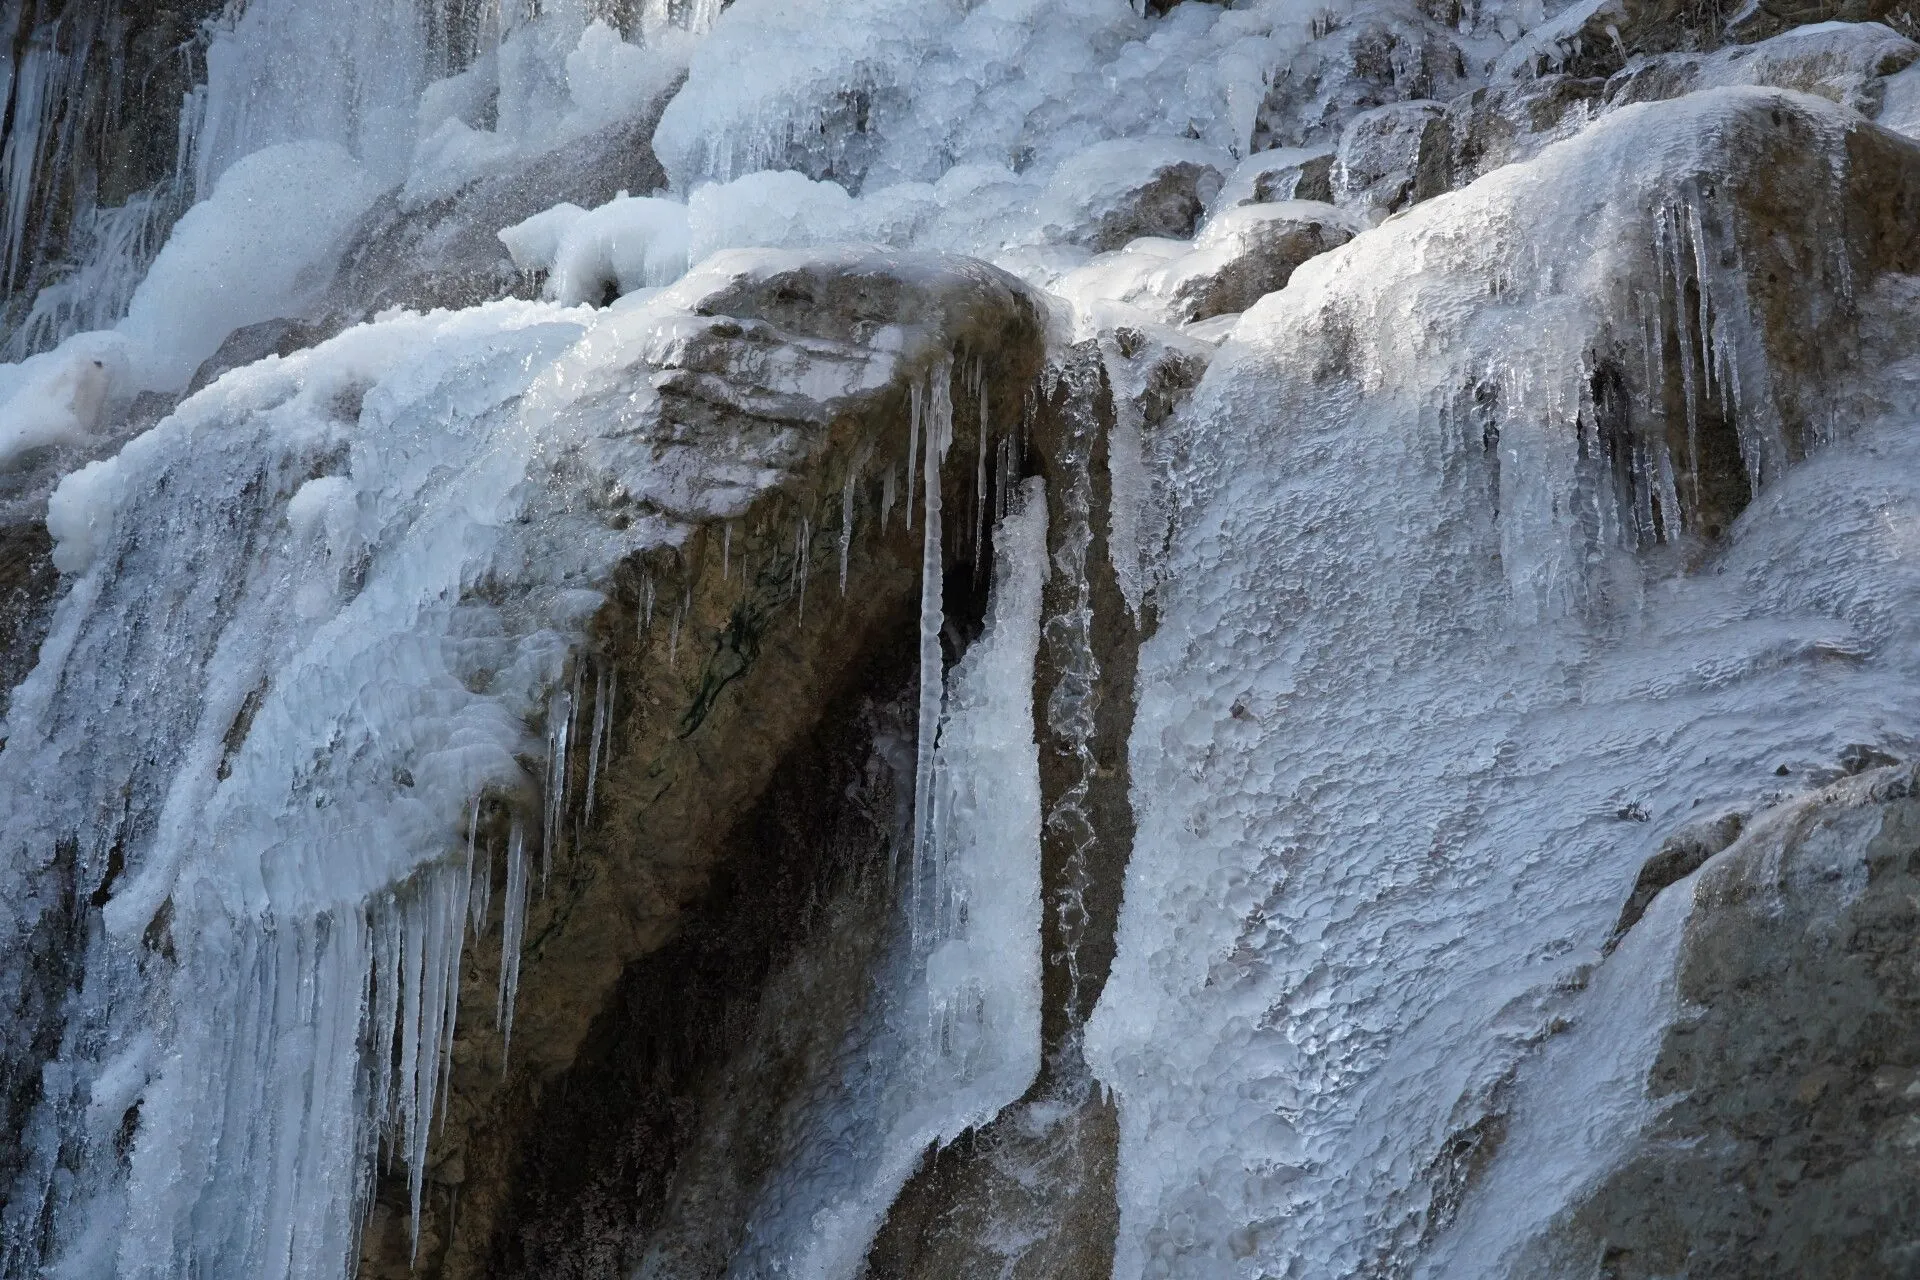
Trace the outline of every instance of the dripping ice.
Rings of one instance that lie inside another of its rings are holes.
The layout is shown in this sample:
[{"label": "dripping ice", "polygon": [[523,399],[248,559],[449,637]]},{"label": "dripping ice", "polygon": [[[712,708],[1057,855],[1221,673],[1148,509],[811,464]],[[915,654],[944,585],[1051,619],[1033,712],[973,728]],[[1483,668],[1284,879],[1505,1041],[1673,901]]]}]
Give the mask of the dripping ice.
[{"label": "dripping ice", "polygon": [[[842,1049],[840,1070],[847,1084],[806,1116],[799,1143],[761,1197],[729,1274],[740,1279],[774,1273],[825,1280],[855,1273],[891,1202],[930,1144],[943,1144],[996,1115],[1025,1092],[1040,1067],[1040,788],[1031,693],[1040,637],[1040,591],[1046,575],[1046,503],[1038,479],[1010,499],[1011,510],[992,530],[994,570],[986,629],[942,680],[937,626],[918,698],[921,715],[931,703],[936,724],[922,729],[914,779],[913,827],[898,834],[911,868],[874,1005]],[[928,379],[923,440],[937,478],[927,484],[931,530],[939,520],[937,445],[951,401],[935,390],[951,372],[944,366]],[[938,534],[922,535],[936,549]]]}]

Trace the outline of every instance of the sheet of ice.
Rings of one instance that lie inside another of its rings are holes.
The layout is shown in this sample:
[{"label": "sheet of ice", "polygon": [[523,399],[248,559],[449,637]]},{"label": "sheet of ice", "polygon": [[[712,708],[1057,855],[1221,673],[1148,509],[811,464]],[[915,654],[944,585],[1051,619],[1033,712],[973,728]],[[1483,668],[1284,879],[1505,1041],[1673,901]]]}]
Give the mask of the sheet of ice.
[{"label": "sheet of ice", "polygon": [[1040,789],[1031,692],[1039,640],[1041,587],[1047,571],[1044,495],[1035,479],[993,531],[995,571],[986,630],[949,673],[928,791],[925,840],[901,833],[919,852],[920,891],[908,895],[870,1013],[842,1051],[842,1086],[807,1116],[800,1142],[750,1218],[747,1240],[728,1272],[739,1280],[768,1276],[839,1280],[855,1276],[891,1202],[927,1149],[988,1120],[1024,1093],[1038,1071],[1040,1055]]},{"label": "sheet of ice", "polygon": [[1227,12],[1192,3],[1151,21],[1124,0],[989,0],[973,5],[872,0],[854,18],[825,0],[739,0],[725,11],[693,58],[688,83],[664,114],[653,143],[678,190],[706,181],[728,181],[761,169],[795,169],[817,179],[833,178],[852,191],[904,181],[933,181],[960,164],[982,164],[1047,175],[1061,159],[1107,138],[1197,136],[1206,144],[1244,155],[1271,69],[1309,35],[1307,18],[1278,3]]},{"label": "sheet of ice", "polygon": [[199,196],[208,195],[228,168],[264,146],[305,141],[326,141],[347,149],[388,185],[404,177],[411,152],[419,94],[435,74],[428,16],[430,0],[409,0],[370,7],[355,0],[251,0],[216,17],[206,52],[206,82],[194,93],[183,128],[191,144],[187,164]]},{"label": "sheet of ice", "polygon": [[[1777,109],[1838,148],[1847,113],[1808,98],[1718,90],[1653,109],[1628,109],[1535,160],[1423,205],[1311,263],[1242,318],[1166,443],[1175,522],[1156,593],[1159,629],[1142,650],[1131,757],[1138,828],[1113,974],[1089,1031],[1090,1058],[1122,1109],[1120,1275],[1364,1274],[1412,1265],[1428,1227],[1446,1217],[1434,1172],[1450,1135],[1486,1114],[1495,1085],[1560,1016],[1583,1014],[1556,987],[1594,958],[1641,863],[1696,804],[1750,800],[1776,787],[1775,766],[1831,761],[1848,741],[1907,743],[1920,708],[1920,578],[1908,531],[1920,514],[1920,463],[1909,422],[1850,432],[1797,470],[1782,467],[1768,397],[1779,394],[1729,280],[1706,272],[1717,386],[1737,377],[1742,454],[1767,461],[1768,486],[1699,569],[1655,543],[1582,436],[1592,352],[1675,285],[1669,270],[1676,178]],[[1847,288],[1844,263],[1810,262],[1806,297]],[[1645,1024],[1613,1022],[1606,1038],[1633,1042]],[[1521,246],[1556,245],[1550,269]]]},{"label": "sheet of ice", "polygon": [[51,349],[73,334],[112,328],[124,315],[137,287],[164,241],[176,208],[176,192],[164,185],[159,189],[142,194],[115,208],[96,208],[84,216],[85,228],[77,237],[79,248],[71,271],[37,291],[25,316],[0,348],[0,354],[15,362]]},{"label": "sheet of ice", "polygon": [[[400,198],[403,209],[417,209],[454,193],[480,177],[509,170],[515,164],[562,147],[595,131],[638,115],[679,81],[697,38],[673,23],[653,28],[638,44],[629,42],[579,0],[543,6],[537,15],[509,26],[498,45],[470,69],[424,89],[417,108],[418,131]],[[492,106],[490,128],[482,118]]]}]

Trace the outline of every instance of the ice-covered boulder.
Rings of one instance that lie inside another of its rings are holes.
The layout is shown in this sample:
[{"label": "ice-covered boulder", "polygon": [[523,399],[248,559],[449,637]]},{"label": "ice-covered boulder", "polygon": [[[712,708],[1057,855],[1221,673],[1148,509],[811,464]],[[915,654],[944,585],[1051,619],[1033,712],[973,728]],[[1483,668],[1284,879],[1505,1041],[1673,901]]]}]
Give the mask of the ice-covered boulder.
[{"label": "ice-covered boulder", "polygon": [[1147,277],[1146,288],[1173,321],[1192,322],[1246,309],[1268,293],[1284,287],[1296,268],[1307,260],[1347,242],[1362,229],[1362,224],[1335,206],[1321,202],[1289,201],[1244,205],[1224,210],[1210,218],[1195,241],[1193,251],[1171,260]]},{"label": "ice-covered boulder", "polygon": [[1333,145],[1303,148],[1280,148],[1257,152],[1243,161],[1228,176],[1212,207],[1217,210],[1245,204],[1293,200],[1331,201],[1331,174],[1335,158]]},{"label": "ice-covered boulder", "polygon": [[1391,103],[1429,99],[1446,100],[1467,89],[1473,81],[1466,56],[1451,27],[1417,5],[1389,2],[1361,5],[1355,13],[1326,17],[1324,33],[1304,45],[1287,49],[1287,55],[1270,73],[1251,136],[1253,151],[1332,143],[1351,120],[1363,112]]},{"label": "ice-covered boulder", "polygon": [[1821,96],[1874,117],[1881,108],[1885,79],[1920,61],[1920,45],[1880,23],[1829,22],[1798,28],[1758,43],[1727,48],[1711,54],[1676,53],[1651,57],[1628,66],[1607,81],[1605,99],[1609,107],[1676,97],[1699,89],[1744,84],[1796,90]]},{"label": "ice-covered boulder", "polygon": [[1560,72],[1582,77],[1609,76],[1624,68],[1634,56],[1682,52],[1708,52],[1725,44],[1761,41],[1810,24],[1874,22],[1902,12],[1907,0],[1817,0],[1810,4],[1789,4],[1787,0],[1758,0],[1737,6],[1718,3],[1699,7],[1679,0],[1581,0],[1527,33],[1499,57],[1492,72],[1496,81]]},{"label": "ice-covered boulder", "polygon": [[1881,108],[1876,120],[1885,127],[1906,137],[1920,140],[1920,66],[1912,66],[1887,80],[1883,88]]},{"label": "ice-covered boulder", "polygon": [[[1920,784],[1911,765],[1880,768],[1797,795],[1760,816],[1739,837],[1687,842],[1688,876],[1666,889],[1637,931],[1663,933],[1666,953],[1643,989],[1661,1011],[1650,1053],[1630,1081],[1658,1101],[1613,1168],[1598,1167],[1559,1215],[1543,1222],[1541,1184],[1567,1186],[1565,1164],[1542,1178],[1543,1139],[1585,1155],[1571,1125],[1554,1127],[1497,1156],[1486,1173],[1490,1195],[1441,1246],[1454,1255],[1450,1274],[1572,1274],[1604,1255],[1609,1275],[1634,1280],[1683,1272],[1740,1274],[1897,1276],[1906,1272],[1918,1243],[1904,1209],[1920,1194],[1910,1135],[1920,1129],[1920,933],[1914,905],[1920,890]],[[1568,1101],[1564,1077],[1529,1083],[1514,1105],[1531,1119]]]},{"label": "ice-covered boulder", "polygon": [[1116,140],[1098,144],[1062,162],[1048,183],[1040,208],[1042,224],[1051,238],[1084,245],[1097,251],[1114,250],[1142,236],[1184,238],[1190,235],[1234,166],[1231,156],[1186,138],[1159,137]]},{"label": "ice-covered boulder", "polygon": [[407,208],[392,194],[378,204],[347,250],[339,277],[326,298],[325,310],[335,329],[394,307],[457,307],[509,296],[533,296],[536,277],[517,266],[497,235],[563,202],[591,210],[629,192],[643,196],[666,186],[666,177],[647,142],[664,97],[636,117],[597,128],[559,148],[523,157],[509,168],[485,174],[436,199]]},{"label": "ice-covered boulder", "polygon": [[1458,187],[1503,165],[1529,159],[1547,145],[1578,132],[1599,113],[1604,81],[1549,73],[1529,80],[1488,85],[1448,101],[1445,179],[1448,188]]}]

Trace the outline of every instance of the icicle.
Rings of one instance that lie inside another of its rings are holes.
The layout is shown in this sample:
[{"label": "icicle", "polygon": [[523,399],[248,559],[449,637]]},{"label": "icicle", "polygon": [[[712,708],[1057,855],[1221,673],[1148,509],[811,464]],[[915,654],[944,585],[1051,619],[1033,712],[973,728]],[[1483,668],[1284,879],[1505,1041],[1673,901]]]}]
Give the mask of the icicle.
[{"label": "icicle", "polygon": [[976,577],[984,560],[987,500],[987,462],[990,431],[989,418],[989,402],[984,389],[984,373],[981,361],[976,357],[971,366],[970,377],[973,394],[978,404],[978,444],[973,496],[973,561]]},{"label": "icicle", "polygon": [[508,841],[506,896],[504,904],[500,977],[496,1008],[496,1022],[503,1034],[502,1071],[504,1076],[511,1036],[530,886],[524,826],[516,815],[511,825]]},{"label": "icicle", "polygon": [[916,936],[921,927],[921,896],[934,825],[933,803],[933,762],[943,698],[943,670],[941,635],[944,626],[941,467],[951,435],[950,360],[943,360],[929,373],[925,384],[916,385],[911,401],[914,438],[920,437],[921,417],[925,413],[925,508],[920,619],[920,670],[916,759],[913,854],[909,899],[914,905],[912,917]]},{"label": "icicle", "polygon": [[804,521],[795,525],[796,538],[792,558],[789,587],[789,597],[793,596],[801,590],[802,578],[802,557],[804,541]]},{"label": "icicle", "polygon": [[549,751],[544,803],[542,838],[542,885],[546,884],[550,877],[554,853],[562,830],[568,777],[568,755],[579,698],[580,666],[576,663],[570,691],[555,694],[549,705]]},{"label": "icicle", "polygon": [[914,511],[915,468],[921,447],[922,421],[924,410],[925,386],[923,382],[915,382],[910,387],[910,435],[907,461],[905,522],[909,532],[913,527]]},{"label": "icicle", "polygon": [[800,532],[800,543],[796,563],[796,570],[799,581],[799,601],[798,616],[800,621],[804,622],[807,586],[810,572],[811,531],[809,517],[803,515],[801,519]]},{"label": "icicle", "polygon": [[880,524],[883,533],[889,527],[891,511],[896,502],[897,476],[897,463],[890,463],[883,478],[882,487],[881,516]]},{"label": "icicle", "polygon": [[588,774],[585,802],[585,817],[590,822],[594,811],[599,765],[607,728],[610,666],[602,664],[597,674],[595,696],[595,709],[590,738]]},{"label": "icicle", "polygon": [[472,880],[469,902],[470,925],[477,940],[485,931],[490,917],[493,858],[493,847],[490,841],[485,849],[484,861],[479,865],[479,874]]},{"label": "icicle", "polygon": [[854,508],[854,494],[857,475],[855,468],[849,468],[843,484],[842,497],[842,526],[839,539],[839,585],[841,597],[845,598],[849,572],[850,550],[852,543]]},{"label": "icicle", "polygon": [[466,908],[470,898],[474,866],[470,844],[468,857],[459,876],[456,887],[442,895],[442,927],[452,939],[448,962],[444,1014],[444,1025],[439,1051],[440,1068],[438,1089],[440,1122],[444,1128],[446,1104],[451,1067],[451,1051],[457,1027],[461,967],[466,933]]},{"label": "icicle", "polygon": [[722,578],[723,582],[728,579],[730,570],[730,554],[732,523],[728,521],[723,528],[723,565]]}]

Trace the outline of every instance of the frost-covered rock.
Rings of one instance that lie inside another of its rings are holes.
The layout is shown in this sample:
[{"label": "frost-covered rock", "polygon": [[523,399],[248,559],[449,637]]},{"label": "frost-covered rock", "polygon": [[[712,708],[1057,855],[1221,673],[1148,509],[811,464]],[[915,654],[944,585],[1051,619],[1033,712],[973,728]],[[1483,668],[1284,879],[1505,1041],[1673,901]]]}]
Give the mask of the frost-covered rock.
[{"label": "frost-covered rock", "polygon": [[1448,135],[1444,179],[1449,188],[1458,187],[1503,165],[1529,159],[1547,145],[1578,132],[1600,113],[1604,81],[1551,74],[1524,81],[1494,84],[1457,97],[1446,106]]},{"label": "frost-covered rock", "polygon": [[1258,152],[1241,162],[1228,177],[1212,207],[1217,210],[1239,205],[1293,200],[1332,201],[1331,174],[1335,158],[1333,146],[1307,148],[1280,148]]},{"label": "frost-covered rock", "polygon": [[1170,319],[1186,323],[1246,309],[1266,294],[1284,287],[1296,268],[1309,259],[1347,242],[1362,229],[1360,222],[1329,203],[1290,201],[1270,204],[1248,204],[1224,210],[1210,218],[1195,242],[1193,251],[1171,260],[1148,276],[1145,289],[1163,305]]},{"label": "frost-covered rock", "polygon": [[1139,237],[1189,238],[1232,167],[1232,158],[1202,144],[1179,138],[1121,139],[1096,145],[1064,162],[1049,181],[1038,212],[1048,237],[1084,245],[1097,251],[1114,250]]},{"label": "frost-covered rock", "polygon": [[[67,801],[12,823],[0,921],[0,994],[10,1027],[41,1017],[27,938],[59,925],[53,876],[108,884],[87,981],[126,994],[71,1016],[123,1046],[112,1061],[66,1059],[36,1124],[63,1133],[88,1195],[70,1210],[117,1229],[59,1236],[79,1271],[187,1266],[215,1253],[252,1275],[290,1238],[315,1265],[346,1273],[365,1207],[360,1177],[333,1177],[389,1123],[419,1206],[470,911],[481,825],[511,869],[497,978],[503,1021],[515,1005],[532,848],[567,873],[559,819],[578,768],[649,815],[658,839],[616,845],[650,867],[665,840],[683,840],[671,892],[650,874],[583,876],[614,899],[563,908],[593,925],[568,935],[534,907],[546,940],[523,985],[545,992],[513,1045],[521,1064],[568,1062],[624,960],[660,942],[705,869],[728,789],[685,785],[686,809],[654,802],[661,770],[694,771],[722,724],[750,737],[762,766],[736,775],[744,805],[780,753],[761,739],[777,722],[718,699],[745,672],[724,642],[752,554],[757,628],[799,608],[816,573],[814,615],[873,625],[917,592],[918,538],[888,542],[878,515],[904,465],[935,371],[968,394],[965,448],[992,422],[1015,423],[1041,354],[1043,315],[1019,282],[980,263],[953,259],[739,252],[720,256],[645,302],[603,312],[513,301],[358,325],[313,348],[230,372],[120,451],[65,477],[47,509],[55,564],[75,582],[51,621],[52,644],[9,708],[0,789],[12,814],[58,779]],[[607,634],[642,649],[625,680],[675,703],[621,736],[639,778],[616,781],[603,725],[572,740],[568,654],[617,596]],[[650,585],[709,523],[754,517],[741,542],[699,545],[742,560],[703,588]],[[861,593],[829,595],[836,540],[849,556],[856,508],[889,567]],[[107,795],[130,834],[67,868],[50,851]],[[405,957],[409,1015],[397,1021],[355,995]],[[125,1021],[151,1001],[236,1012],[145,1034]],[[300,938],[279,964],[236,962],[227,939]],[[804,710],[777,719],[782,743],[810,727]],[[142,1121],[129,1149],[119,1118],[139,1098]],[[192,654],[166,682],[147,679],[170,655]],[[548,773],[530,777],[543,726]],[[215,1154],[197,1136],[217,1129],[228,1136]],[[155,583],[174,603],[148,610]],[[232,538],[258,554],[220,555]]]},{"label": "frost-covered rock", "polygon": [[[1683,1271],[1748,1271],[1759,1258],[1772,1274],[1895,1276],[1907,1271],[1917,1243],[1901,1208],[1920,1194],[1909,1137],[1920,1125],[1920,990],[1916,990],[1915,900],[1920,814],[1912,766],[1885,768],[1793,796],[1758,817],[1743,834],[1697,846],[1696,871],[1666,889],[1640,930],[1661,930],[1670,958],[1643,979],[1662,1009],[1652,1053],[1633,1080],[1651,1100],[1614,1167],[1587,1170],[1587,1185],[1556,1179],[1550,1196],[1530,1195],[1523,1166],[1545,1155],[1537,1141],[1496,1154],[1486,1174],[1490,1197],[1440,1243],[1456,1274],[1565,1274],[1604,1254],[1610,1274],[1636,1280]],[[1537,1125],[1545,1108],[1565,1107],[1564,1081],[1543,1078],[1515,1099],[1515,1119]]]},{"label": "frost-covered rock", "polygon": [[1351,14],[1328,13],[1323,20],[1331,29],[1296,49],[1272,71],[1252,132],[1253,151],[1333,142],[1356,115],[1393,102],[1452,98],[1471,84],[1466,56],[1452,31],[1415,4],[1364,4]]},{"label": "frost-covered rock", "polygon": [[1606,103],[1611,106],[1676,97],[1703,88],[1744,84],[1796,90],[1821,96],[1872,116],[1880,112],[1884,80],[1920,60],[1920,45],[1877,22],[1857,23],[1828,22],[1796,29],[1755,44],[1731,47],[1712,54],[1668,54],[1642,60],[1620,71],[1606,83]]},{"label": "frost-covered rock", "polygon": [[1904,71],[1887,79],[1884,86],[1880,111],[1876,119],[1884,127],[1915,140],[1920,140],[1920,66],[1910,66]]},{"label": "frost-covered rock", "polygon": [[609,125],[570,140],[566,146],[523,156],[505,170],[486,172],[438,199],[410,208],[392,193],[379,202],[345,252],[340,276],[318,309],[335,327],[367,318],[395,305],[418,308],[465,306],[510,296],[532,296],[534,277],[516,264],[498,236],[503,228],[519,226],[558,204],[593,209],[617,198],[621,192],[650,193],[665,187],[666,179],[647,142],[655,117],[643,111],[635,118]]},{"label": "frost-covered rock", "polygon": [[1694,6],[1675,0],[1581,0],[1527,33],[1499,58],[1492,75],[1496,81],[1557,72],[1583,77],[1611,76],[1637,55],[1712,51],[1723,44],[1762,41],[1807,24],[1860,24],[1892,17],[1903,8],[1904,0],[1827,0],[1789,6],[1785,0],[1760,0],[1738,6]]}]

